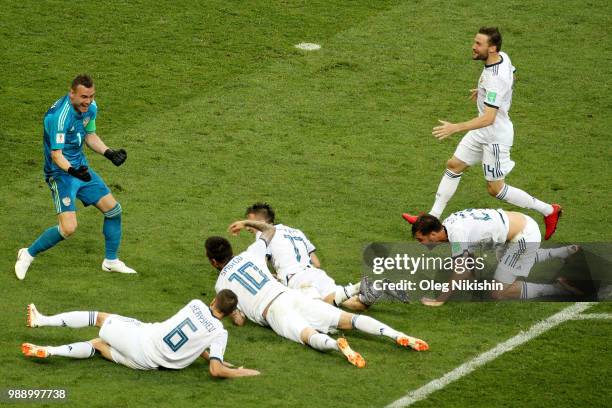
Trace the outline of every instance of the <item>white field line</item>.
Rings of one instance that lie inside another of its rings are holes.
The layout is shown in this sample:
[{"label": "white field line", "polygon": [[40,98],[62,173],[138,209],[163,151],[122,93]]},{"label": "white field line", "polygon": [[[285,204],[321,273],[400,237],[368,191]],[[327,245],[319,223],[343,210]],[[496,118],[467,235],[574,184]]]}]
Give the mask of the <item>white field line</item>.
[{"label": "white field line", "polygon": [[443,376],[430,382],[415,390],[410,392],[403,397],[389,404],[386,408],[393,408],[406,407],[426,398],[434,392],[444,388],[449,384],[469,374],[479,367],[489,362],[538,336],[564,322],[576,318],[579,314],[592,306],[596,302],[578,302],[533,325],[530,329],[525,332],[521,332],[515,336],[499,344],[492,349],[475,357],[471,360],[457,367]]},{"label": "white field line", "polygon": [[612,319],[612,313],[592,313],[588,314],[578,314],[571,319],[575,320],[579,320],[600,319]]}]

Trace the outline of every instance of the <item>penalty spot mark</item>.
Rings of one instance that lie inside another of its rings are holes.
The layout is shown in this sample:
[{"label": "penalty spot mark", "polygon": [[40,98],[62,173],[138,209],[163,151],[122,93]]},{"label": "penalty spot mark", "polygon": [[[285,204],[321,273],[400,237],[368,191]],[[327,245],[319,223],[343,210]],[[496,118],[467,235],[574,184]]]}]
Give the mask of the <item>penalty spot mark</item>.
[{"label": "penalty spot mark", "polygon": [[314,43],[300,43],[295,45],[295,48],[303,50],[310,51],[318,50],[322,47],[318,44]]}]

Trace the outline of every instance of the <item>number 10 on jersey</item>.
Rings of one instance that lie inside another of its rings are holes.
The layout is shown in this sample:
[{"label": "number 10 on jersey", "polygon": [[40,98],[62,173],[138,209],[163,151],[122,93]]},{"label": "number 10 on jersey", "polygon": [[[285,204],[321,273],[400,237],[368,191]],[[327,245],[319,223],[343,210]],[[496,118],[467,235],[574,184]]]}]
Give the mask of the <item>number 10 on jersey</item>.
[{"label": "number 10 on jersey", "polygon": [[231,281],[235,280],[238,282],[252,294],[255,295],[270,279],[258,268],[250,261],[243,265],[235,272],[230,275],[228,279]]}]

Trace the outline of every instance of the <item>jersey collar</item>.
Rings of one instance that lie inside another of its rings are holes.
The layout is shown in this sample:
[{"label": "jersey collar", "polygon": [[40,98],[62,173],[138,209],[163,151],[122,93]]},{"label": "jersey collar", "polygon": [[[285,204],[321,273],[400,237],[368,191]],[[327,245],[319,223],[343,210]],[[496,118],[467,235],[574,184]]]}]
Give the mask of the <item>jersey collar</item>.
[{"label": "jersey collar", "polygon": [[500,56],[500,61],[497,62],[493,64],[488,64],[490,65],[485,64],[485,68],[489,68],[493,67],[497,65],[499,65],[504,61],[503,56],[504,55],[499,54]]}]

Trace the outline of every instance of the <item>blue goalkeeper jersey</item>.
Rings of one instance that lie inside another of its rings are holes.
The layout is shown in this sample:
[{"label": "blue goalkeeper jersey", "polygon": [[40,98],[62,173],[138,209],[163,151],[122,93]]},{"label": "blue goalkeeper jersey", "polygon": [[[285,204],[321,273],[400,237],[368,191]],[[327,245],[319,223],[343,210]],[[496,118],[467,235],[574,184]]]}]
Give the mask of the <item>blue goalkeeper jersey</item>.
[{"label": "blue goalkeeper jersey", "polygon": [[75,110],[70,101],[69,93],[63,97],[56,101],[46,113],[44,117],[44,133],[43,140],[45,161],[44,168],[45,177],[48,177],[65,173],[53,161],[51,155],[52,150],[62,150],[63,155],[70,163],[72,167],[77,168],[84,165],[88,165],[87,159],[83,151],[83,147],[85,136],[89,133],[95,132],[95,120],[97,112],[97,107],[95,101],[91,103],[87,112],[82,113]]}]

